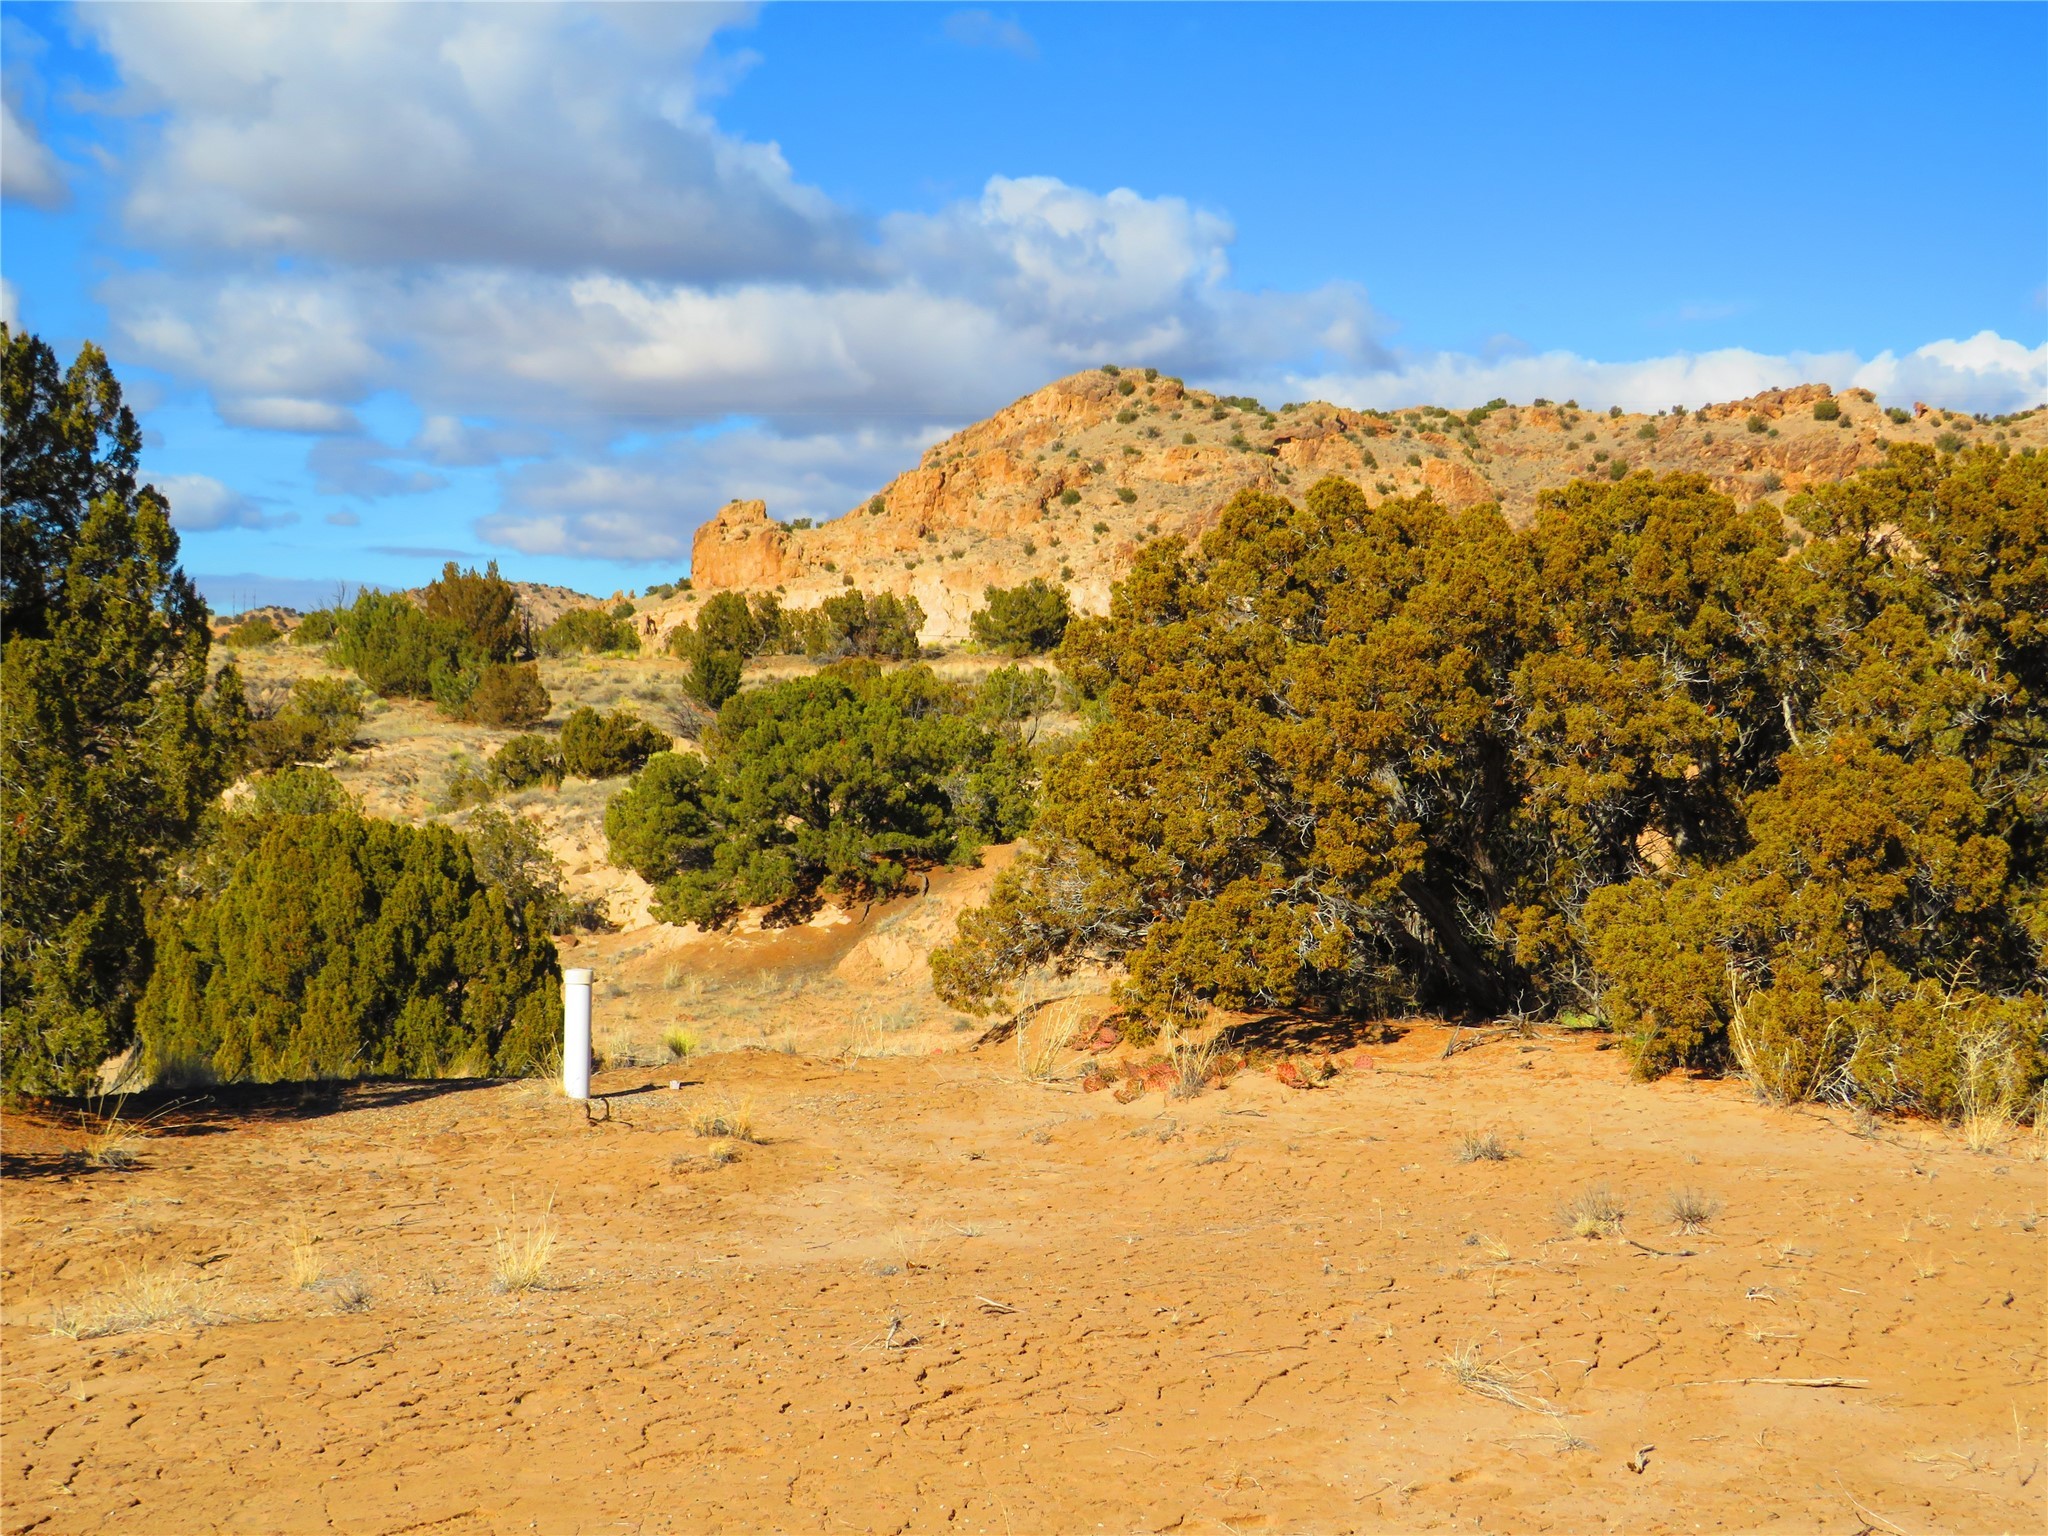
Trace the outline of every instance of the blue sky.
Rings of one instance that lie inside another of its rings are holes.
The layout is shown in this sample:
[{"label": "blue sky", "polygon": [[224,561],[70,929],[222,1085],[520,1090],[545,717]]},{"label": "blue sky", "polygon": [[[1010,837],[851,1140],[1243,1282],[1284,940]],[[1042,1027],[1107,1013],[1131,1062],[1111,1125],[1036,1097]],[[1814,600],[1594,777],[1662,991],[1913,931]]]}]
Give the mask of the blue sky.
[{"label": "blue sky", "polygon": [[1645,407],[1728,398],[1805,378],[1994,411],[2048,396],[2048,6],[706,6],[3,6],[6,115],[0,261],[7,315],[68,351],[88,335],[106,344],[149,429],[148,473],[171,492],[187,558],[216,599],[318,597],[339,581],[417,582],[444,558],[497,559],[509,574],[607,593],[679,574],[693,528],[731,496],[763,495],[778,516],[835,516],[915,459],[921,446],[1060,374],[1104,360],[1154,365],[1227,391],[1370,405],[1545,395]]}]

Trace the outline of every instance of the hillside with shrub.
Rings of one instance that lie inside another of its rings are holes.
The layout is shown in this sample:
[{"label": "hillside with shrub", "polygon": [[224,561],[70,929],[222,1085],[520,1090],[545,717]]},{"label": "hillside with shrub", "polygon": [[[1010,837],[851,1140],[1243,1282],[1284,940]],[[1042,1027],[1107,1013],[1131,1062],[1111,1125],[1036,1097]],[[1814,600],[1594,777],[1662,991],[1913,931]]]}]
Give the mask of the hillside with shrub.
[{"label": "hillside with shrub", "polygon": [[1453,513],[1425,496],[1373,503],[1345,480],[1323,479],[1298,503],[1265,492],[1240,492],[1197,547],[1169,539],[1147,549],[1106,616],[1073,624],[1059,661],[1097,723],[1049,767],[1032,848],[932,963],[941,994],[962,1006],[991,1007],[1027,969],[1095,961],[1127,966],[1126,1000],[1144,1020],[1198,1017],[1212,1007],[1547,1016],[1580,1011],[1611,1021],[1641,1073],[1738,1067],[1782,1101],[1825,1096],[1948,1114],[1976,1095],[2023,1101],[2043,1081],[2048,930],[2048,460],[1980,448],[1955,458],[1901,445],[1881,466],[1774,506],[1742,508],[1700,476],[1635,476],[1548,492],[1524,528],[1490,509]]},{"label": "hillside with shrub", "polygon": [[[162,1075],[258,1079],[531,1071],[557,1035],[559,975],[552,941],[476,869],[462,834],[365,817],[332,776],[297,765],[349,747],[369,711],[363,691],[343,677],[300,675],[278,705],[253,716],[237,666],[211,667],[212,626],[180,559],[167,499],[138,475],[141,434],[102,355],[89,344],[65,373],[40,339],[0,327],[5,350],[5,732],[0,734],[0,857],[7,897],[0,933],[0,1081],[9,1095],[94,1092],[114,1058]],[[421,605],[366,592],[336,625],[334,645],[377,694],[426,696],[484,720],[527,631],[495,577],[450,568]],[[249,659],[279,654],[282,627],[261,613],[226,630],[224,643]]]},{"label": "hillside with shrub", "polygon": [[1584,409],[1577,400],[1493,401],[1461,411],[1428,404],[1381,410],[1220,395],[1150,369],[1102,366],[1055,381],[925,450],[918,463],[834,519],[778,521],[761,500],[734,501],[695,533],[689,588],[642,604],[641,621],[659,640],[721,593],[777,594],[785,606],[811,608],[847,587],[917,600],[925,645],[963,644],[989,587],[1011,589],[1037,579],[1067,589],[1077,612],[1100,616],[1147,542],[1176,534],[1196,543],[1242,489],[1296,497],[1326,475],[1349,480],[1370,504],[1428,494],[1451,510],[1495,503],[1517,528],[1535,516],[1541,493],[1577,479],[1613,483],[1636,471],[1697,474],[1739,506],[1797,494],[1882,464],[1889,443],[1917,443],[1947,453],[1978,442],[2020,451],[2048,449],[2048,410],[1993,417],[1876,400],[1869,392],[1806,383],[1737,400],[1643,412]]}]

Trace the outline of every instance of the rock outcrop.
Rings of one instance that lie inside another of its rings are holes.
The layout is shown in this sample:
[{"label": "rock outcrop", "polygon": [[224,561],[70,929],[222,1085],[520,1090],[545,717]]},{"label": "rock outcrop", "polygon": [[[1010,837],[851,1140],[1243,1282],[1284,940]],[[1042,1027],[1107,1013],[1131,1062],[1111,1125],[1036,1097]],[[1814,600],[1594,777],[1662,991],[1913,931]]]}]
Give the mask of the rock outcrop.
[{"label": "rock outcrop", "polygon": [[[1453,508],[1496,502],[1514,522],[1533,516],[1539,491],[1578,478],[1609,478],[1636,469],[1697,472],[1743,502],[1840,478],[1881,460],[1886,439],[1933,441],[1946,432],[2048,448],[2048,410],[1993,426],[1940,409],[1894,421],[1868,392],[1808,384],[1685,413],[1611,415],[1546,402],[1459,414],[1429,407],[1375,413],[1314,402],[1269,409],[1253,401],[1218,397],[1153,372],[1094,370],[1059,380],[928,449],[918,463],[843,516],[804,529],[773,521],[762,501],[732,501],[695,535],[691,593],[643,608],[646,644],[656,644],[714,591],[779,590],[786,606],[810,606],[850,586],[917,597],[925,612],[927,643],[960,642],[988,585],[1013,586],[1036,575],[1067,585],[1081,611],[1106,611],[1110,591],[1146,540],[1174,533],[1198,538],[1233,494],[1248,487],[1298,494],[1326,474],[1359,483],[1370,501],[1426,491]],[[1812,407],[1832,397],[1840,416],[1816,420]]]},{"label": "rock outcrop", "polygon": [[715,517],[697,530],[692,543],[692,584],[705,593],[728,590],[750,590],[781,587],[802,571],[802,558],[795,552],[793,531],[785,525],[770,519],[763,500],[736,500],[727,504]]}]

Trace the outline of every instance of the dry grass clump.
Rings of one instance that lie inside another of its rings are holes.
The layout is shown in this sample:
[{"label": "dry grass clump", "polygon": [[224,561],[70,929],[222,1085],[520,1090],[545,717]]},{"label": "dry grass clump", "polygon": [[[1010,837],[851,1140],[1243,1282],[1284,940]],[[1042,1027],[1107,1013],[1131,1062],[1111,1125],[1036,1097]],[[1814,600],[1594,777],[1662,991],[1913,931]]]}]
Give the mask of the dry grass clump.
[{"label": "dry grass clump", "polygon": [[728,1166],[737,1161],[740,1155],[738,1145],[731,1140],[721,1139],[712,1142],[701,1155],[677,1154],[671,1158],[669,1165],[672,1171],[679,1173],[705,1167],[715,1168]]},{"label": "dry grass clump", "polygon": [[699,1137],[719,1138],[746,1143],[759,1143],[762,1139],[753,1122],[751,1100],[735,1100],[726,1098],[707,1105],[698,1111],[691,1120],[691,1130]]},{"label": "dry grass clump", "polygon": [[104,1108],[105,1096],[94,1096],[89,1110],[81,1112],[80,1118],[83,1131],[83,1149],[87,1162],[93,1167],[118,1170],[133,1168],[138,1162],[145,1135],[143,1128],[154,1116],[147,1117],[140,1123],[125,1120],[121,1112],[126,1100],[125,1094],[116,1100],[111,1112]]},{"label": "dry grass clump", "polygon": [[337,1310],[346,1313],[362,1312],[369,1308],[372,1298],[369,1288],[359,1275],[351,1274],[337,1277],[321,1288],[331,1297]]},{"label": "dry grass clump", "polygon": [[197,1284],[188,1276],[161,1267],[131,1272],[115,1285],[76,1307],[60,1308],[50,1316],[50,1333],[70,1339],[93,1339],[120,1333],[175,1327],[188,1323],[200,1326],[217,1319],[199,1304]]},{"label": "dry grass clump", "polygon": [[308,1222],[299,1219],[286,1228],[285,1236],[288,1258],[287,1272],[290,1284],[302,1291],[317,1287],[325,1274],[317,1248],[320,1238]]},{"label": "dry grass clump", "polygon": [[1666,1207],[1667,1214],[1682,1234],[1696,1235],[1704,1232],[1722,1209],[1721,1202],[1705,1192],[1688,1187],[1673,1191],[1667,1198]]},{"label": "dry grass clump", "polygon": [[2001,1102],[1966,1109],[1961,1117],[1960,1130],[1966,1147],[1972,1152],[1989,1155],[2003,1151],[2015,1137],[2016,1120],[2009,1107]]},{"label": "dry grass clump", "polygon": [[871,1015],[864,1015],[855,1021],[839,1052],[840,1060],[848,1062],[885,1055],[881,1021]]},{"label": "dry grass clump", "polygon": [[1455,1159],[1461,1163],[1488,1161],[1506,1161],[1511,1154],[1498,1132],[1489,1130],[1462,1134],[1458,1139],[1454,1151]]},{"label": "dry grass clump", "polygon": [[1605,1182],[1588,1187],[1563,1203],[1558,1212],[1558,1219],[1573,1235],[1581,1237],[1602,1237],[1617,1232],[1626,1213],[1626,1206]]},{"label": "dry grass clump", "polygon": [[1994,1031],[1976,1030],[1958,1038],[1958,1084],[1961,1114],[1960,1128],[1966,1146],[1975,1153],[1991,1154],[2003,1151],[2014,1138],[2023,1113],[2016,1085],[2020,1076],[2015,1052],[2010,1042]]},{"label": "dry grass clump", "polygon": [[1476,1341],[1448,1351],[1435,1367],[1446,1371],[1459,1386],[1476,1394],[1529,1411],[1555,1414],[1559,1411],[1552,1405],[1521,1390],[1529,1374],[1509,1368],[1504,1357],[1488,1361]]},{"label": "dry grass clump", "polygon": [[685,1029],[673,1028],[664,1033],[662,1043],[671,1061],[679,1063],[686,1061],[701,1049],[701,1043],[695,1035]]},{"label": "dry grass clump", "polygon": [[1189,1099],[1199,1096],[1218,1071],[1219,1059],[1226,1045],[1229,1031],[1226,1027],[1215,1031],[1205,1038],[1199,1038],[1191,1031],[1177,1030],[1162,1041],[1167,1062],[1175,1078],[1168,1092],[1169,1098]]},{"label": "dry grass clump", "polygon": [[92,1166],[111,1169],[127,1169],[136,1166],[143,1137],[134,1127],[121,1121],[117,1112],[115,1116],[88,1128],[84,1138],[84,1150],[87,1160]]},{"label": "dry grass clump", "polygon": [[1080,1005],[1070,1000],[1059,1000],[1041,1008],[1034,1019],[1019,1021],[1015,1036],[1018,1070],[1027,1081],[1040,1082],[1050,1078],[1060,1058],[1069,1048],[1080,1030],[1082,1018]]},{"label": "dry grass clump", "polygon": [[500,1293],[520,1293],[546,1288],[547,1272],[556,1238],[551,1199],[538,1221],[524,1231],[499,1227],[495,1234],[492,1259],[493,1288]]}]

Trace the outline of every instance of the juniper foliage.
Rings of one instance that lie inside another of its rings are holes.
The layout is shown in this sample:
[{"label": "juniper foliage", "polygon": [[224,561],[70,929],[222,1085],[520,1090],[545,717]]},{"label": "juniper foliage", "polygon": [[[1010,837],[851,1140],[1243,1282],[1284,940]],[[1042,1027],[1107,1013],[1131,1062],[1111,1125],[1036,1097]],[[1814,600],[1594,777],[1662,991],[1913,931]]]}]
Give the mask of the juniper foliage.
[{"label": "juniper foliage", "polygon": [[178,564],[179,543],[164,496],[136,479],[141,434],[102,353],[88,343],[66,374],[41,339],[0,326],[4,383],[4,657],[0,665],[0,889],[0,1081],[10,1092],[81,1092],[92,1084],[99,1065],[131,1040],[135,999],[147,970],[143,900],[235,769],[248,722],[239,676],[231,665],[208,684],[209,631],[204,603]]},{"label": "juniper foliage", "polygon": [[1545,493],[1532,526],[1515,531],[1491,507],[1452,513],[1425,497],[1371,504],[1345,481],[1319,482],[1300,505],[1257,491],[1238,495],[1197,550],[1171,539],[1145,551],[1105,618],[1076,620],[1060,653],[1070,684],[1098,715],[1096,727],[1050,765],[1033,845],[932,963],[942,998],[986,1008],[1030,966],[1122,961],[1131,1004],[1154,1017],[1221,1007],[1437,1008],[1482,1014],[1594,1007],[1614,1022],[1642,1072],[1736,1065],[1782,1098],[1826,1093],[1946,1110],[1987,1060],[2015,1094],[2041,1081],[2048,912],[2048,469],[1986,448],[1952,460],[1900,445],[1880,469],[1775,508],[1739,508],[1698,476],[1642,474]]}]

